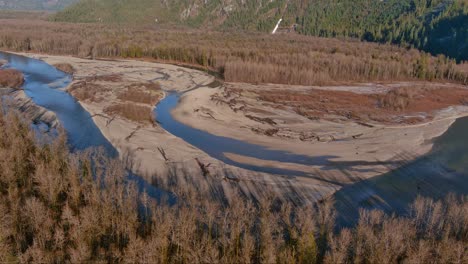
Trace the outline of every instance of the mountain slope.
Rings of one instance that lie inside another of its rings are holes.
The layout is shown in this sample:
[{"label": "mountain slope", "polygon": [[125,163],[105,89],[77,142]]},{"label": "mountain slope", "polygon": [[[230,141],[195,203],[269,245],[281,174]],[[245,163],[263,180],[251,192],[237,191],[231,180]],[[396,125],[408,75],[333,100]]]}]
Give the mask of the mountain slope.
[{"label": "mountain slope", "polygon": [[64,8],[77,1],[78,0],[0,0],[0,9],[9,10],[59,10]]},{"label": "mountain slope", "polygon": [[279,18],[283,18],[282,26],[296,25],[297,33],[326,37],[352,37],[370,41],[408,45],[437,54],[441,53],[462,60],[468,60],[468,4],[466,0],[316,0],[312,1],[298,0],[250,0],[127,0],[83,0],[78,3],[57,14],[53,19],[57,21],[78,22],[98,22],[131,24],[154,23],[167,23],[182,24],[197,27],[213,27],[270,32]]}]

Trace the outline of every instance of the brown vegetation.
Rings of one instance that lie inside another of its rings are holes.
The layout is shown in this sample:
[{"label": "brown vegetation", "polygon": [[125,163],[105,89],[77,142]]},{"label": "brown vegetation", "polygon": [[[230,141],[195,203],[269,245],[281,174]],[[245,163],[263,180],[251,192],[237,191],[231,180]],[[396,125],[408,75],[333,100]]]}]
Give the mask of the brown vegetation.
[{"label": "brown vegetation", "polygon": [[400,111],[405,110],[414,101],[416,96],[421,92],[421,89],[404,87],[400,88],[394,89],[388,92],[384,95],[379,97],[379,105],[384,108],[388,108],[393,110]]},{"label": "brown vegetation", "polygon": [[85,81],[80,81],[71,85],[68,91],[71,94],[80,101],[82,101],[101,102],[103,99],[103,94],[112,90],[102,85],[91,82]]},{"label": "brown vegetation", "polygon": [[71,65],[67,63],[60,63],[58,64],[54,64],[53,66],[59,70],[66,73],[70,74],[74,74],[75,70],[72,65]]},{"label": "brown vegetation", "polygon": [[[429,199],[418,198],[405,218],[390,216],[378,211],[362,211],[357,227],[334,232],[334,209],[328,201],[316,207],[306,206],[296,207],[273,196],[252,202],[239,192],[230,203],[209,199],[203,195],[207,188],[216,188],[215,192],[222,193],[222,187],[213,181],[204,188],[193,185],[181,186],[177,179],[188,179],[187,175],[157,175],[161,187],[174,191],[178,198],[176,205],[158,204],[145,193],[138,193],[134,183],[127,180],[124,168],[119,161],[106,158],[99,152],[69,153],[63,133],[50,144],[43,144],[15,114],[4,115],[0,111],[0,262],[61,263],[119,262],[132,263],[417,263],[467,263],[466,247],[468,240],[468,203],[466,199],[449,196],[446,200],[435,202]],[[237,186],[238,182],[228,182],[231,186]]]},{"label": "brown vegetation", "polygon": [[153,105],[153,106],[159,101],[160,95],[156,94],[151,94],[151,93],[138,90],[132,90],[128,89],[118,95],[118,99],[119,99],[123,101],[127,101],[144,104]]},{"label": "brown vegetation", "polygon": [[133,83],[127,86],[128,89],[137,89],[150,92],[154,92],[158,93],[161,91],[161,87],[159,83],[155,82],[148,82],[144,83]]},{"label": "brown vegetation", "polygon": [[162,95],[162,91],[160,85],[157,83],[134,83],[125,87],[127,88],[117,96],[122,101],[128,101],[138,103],[145,104],[153,106],[161,99]]},{"label": "brown vegetation", "polygon": [[[408,123],[416,123],[430,120],[432,111],[441,109],[455,105],[465,105],[468,100],[468,89],[459,87],[445,87],[432,84],[426,85],[422,84],[409,87],[392,88],[389,92],[381,94],[362,94],[349,91],[339,91],[312,89],[305,91],[300,91],[277,89],[261,90],[255,91],[259,99],[265,101],[273,103],[279,108],[292,107],[296,113],[312,119],[333,119],[338,117],[342,117],[358,121],[375,121],[387,123],[401,122]],[[418,113],[426,113],[429,115],[425,118],[409,118],[402,120],[401,116],[408,116]]]},{"label": "brown vegetation", "polygon": [[95,75],[84,78],[84,81],[89,82],[95,82],[99,81],[106,82],[122,82],[122,75],[120,74],[107,74],[105,75]]},{"label": "brown vegetation", "polygon": [[132,121],[143,123],[149,123],[154,124],[154,117],[152,113],[152,108],[145,106],[135,104],[131,103],[118,103],[120,104],[115,104],[108,107],[104,109],[104,113],[111,115],[118,115]]},{"label": "brown vegetation", "polygon": [[143,28],[135,28],[97,24],[77,24],[55,23],[37,20],[37,21],[11,20],[0,20],[4,26],[0,28],[0,48],[9,50],[42,52],[50,54],[62,54],[93,58],[106,57],[141,58],[197,66],[216,71],[224,75],[226,81],[235,82],[317,85],[357,81],[387,81],[423,79],[428,80],[443,80],[468,83],[468,73],[465,67],[458,65],[454,61],[442,56],[435,58],[413,49],[406,49],[393,46],[347,40],[329,39],[296,35],[271,35],[252,33],[248,34],[235,32],[208,32],[147,27]]},{"label": "brown vegetation", "polygon": [[51,14],[50,12],[44,11],[29,11],[9,10],[2,10],[4,9],[0,10],[0,19],[20,19],[25,20],[23,19],[38,20],[46,20]]},{"label": "brown vegetation", "polygon": [[12,69],[3,69],[5,70],[0,69],[0,87],[5,87],[18,89],[22,86],[24,82],[24,78],[22,73],[19,71]]},{"label": "brown vegetation", "polygon": [[[117,99],[120,100],[104,109],[105,113],[113,116],[117,115],[130,120],[142,123],[147,123],[154,124],[154,120],[152,112],[153,108],[159,101],[163,97],[163,93],[158,83],[149,82],[147,83],[132,83],[124,87],[121,91],[117,92]],[[114,89],[110,86],[117,82],[123,82],[121,74],[111,74],[105,75],[87,77],[72,84],[67,91],[80,101],[87,102],[92,102],[99,103],[103,101],[105,96],[115,96],[110,92]]]}]

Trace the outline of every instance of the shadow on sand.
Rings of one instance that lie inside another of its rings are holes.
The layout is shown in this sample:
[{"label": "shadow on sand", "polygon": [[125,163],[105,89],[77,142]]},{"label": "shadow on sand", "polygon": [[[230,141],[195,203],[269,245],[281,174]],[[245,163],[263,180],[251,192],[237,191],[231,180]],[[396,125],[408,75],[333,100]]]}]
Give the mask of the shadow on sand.
[{"label": "shadow on sand", "polygon": [[412,160],[401,167],[388,173],[353,184],[344,187],[334,195],[336,201],[337,215],[337,223],[346,226],[354,225],[358,218],[360,209],[378,209],[390,213],[404,215],[408,213],[410,204],[414,201],[417,196],[429,197],[435,199],[440,199],[451,193],[458,195],[468,195],[468,139],[467,135],[468,127],[468,117],[458,119],[442,136],[435,139],[433,147],[430,153],[414,160],[408,155],[407,160]]}]

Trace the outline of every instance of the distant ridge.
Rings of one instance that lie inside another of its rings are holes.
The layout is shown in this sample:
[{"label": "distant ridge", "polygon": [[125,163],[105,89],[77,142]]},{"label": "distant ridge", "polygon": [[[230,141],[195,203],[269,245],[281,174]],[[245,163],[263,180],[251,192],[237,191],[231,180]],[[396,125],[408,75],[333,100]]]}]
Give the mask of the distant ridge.
[{"label": "distant ridge", "polygon": [[459,60],[468,60],[468,2],[464,0],[388,0],[384,1],[368,0],[317,0],[313,1],[293,0],[252,0],[248,1],[234,0],[82,0],[55,15],[52,20],[71,22],[91,22],[133,24],[152,24],[159,23],[180,24],[194,27],[215,28],[225,28],[241,30],[270,32],[280,18],[284,18],[281,27],[295,25],[298,33],[302,34],[326,37],[352,37],[370,41],[408,45],[437,54],[441,53]]},{"label": "distant ridge", "polygon": [[0,10],[56,10],[60,10],[68,6],[73,3],[77,2],[79,0],[0,0]]}]

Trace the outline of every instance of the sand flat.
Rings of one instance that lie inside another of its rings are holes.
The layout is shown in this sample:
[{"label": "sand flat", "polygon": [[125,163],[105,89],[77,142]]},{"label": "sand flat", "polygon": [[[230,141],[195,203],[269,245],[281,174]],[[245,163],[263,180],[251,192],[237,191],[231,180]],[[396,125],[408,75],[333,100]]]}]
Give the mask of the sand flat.
[{"label": "sand flat", "polygon": [[[104,135],[118,150],[122,159],[129,163],[135,172],[149,179],[155,174],[161,175],[174,168],[183,170],[195,175],[200,175],[200,169],[195,159],[210,165],[209,169],[213,176],[213,180],[221,181],[226,180],[226,172],[239,178],[239,184],[248,186],[252,182],[266,183],[278,187],[280,192],[283,184],[297,189],[304,199],[315,200],[328,196],[343,186],[385,173],[429,152],[432,146],[431,139],[443,134],[456,118],[468,115],[468,106],[455,106],[432,112],[433,117],[428,123],[392,125],[375,123],[369,126],[341,118],[311,120],[286,107],[280,107],[258,99],[255,89],[275,89],[275,85],[226,84],[213,88],[208,86],[216,79],[203,72],[171,65],[129,60],[91,60],[65,56],[54,56],[34,54],[25,55],[43,60],[50,64],[69,63],[75,70],[73,85],[83,80],[105,88],[97,101],[89,100],[79,102],[92,115],[95,122]],[[327,163],[306,165],[265,160],[226,153],[226,157],[236,161],[259,166],[269,166],[301,171],[303,175],[286,177],[250,171],[225,164],[169,133],[156,124],[140,123],[116,115],[111,117],[104,109],[117,102],[117,96],[129,83],[158,82],[164,90],[183,92],[180,104],[172,113],[177,120],[192,127],[220,136],[228,137],[271,148],[314,157],[326,157]],[[347,87],[320,87],[326,90],[354,90],[358,93],[382,93],[394,86],[405,84],[367,85]],[[235,98],[223,97],[223,93],[240,86],[246,89]],[[119,75],[118,81],[103,81],[98,78],[93,82],[89,77]],[[314,87],[281,86],[280,89],[301,89],[306,91]],[[272,129],[275,135],[267,135]],[[227,99],[224,103],[216,98]]]}]

